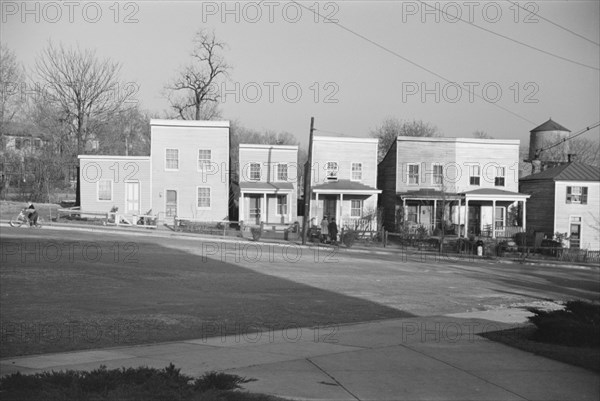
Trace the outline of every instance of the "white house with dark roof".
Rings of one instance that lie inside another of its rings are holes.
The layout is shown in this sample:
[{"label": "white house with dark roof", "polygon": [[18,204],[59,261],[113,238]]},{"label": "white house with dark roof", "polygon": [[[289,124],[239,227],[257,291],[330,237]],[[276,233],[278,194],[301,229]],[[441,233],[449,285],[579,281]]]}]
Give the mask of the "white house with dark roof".
[{"label": "white house with dark roof", "polygon": [[311,206],[309,217],[313,224],[317,224],[325,216],[336,219],[339,228],[364,228],[377,229],[377,210],[378,194],[382,192],[376,188],[377,180],[377,162],[378,140],[373,138],[313,136],[311,176]]},{"label": "white house with dark roof", "polygon": [[537,232],[543,232],[547,238],[552,238],[555,233],[567,234],[571,248],[579,248],[591,250],[600,250],[600,168],[582,163],[573,162],[555,167],[520,179],[519,190],[524,193],[530,194],[531,198],[527,204],[527,226]]},{"label": "white house with dark roof", "polygon": [[398,136],[378,166],[378,188],[382,190],[382,204],[384,211],[384,224],[388,230],[395,231],[406,226],[414,228],[423,227],[431,234],[442,229],[461,236],[484,235],[492,237],[508,237],[526,228],[522,213],[514,220],[509,219],[509,209],[516,206],[518,211],[525,211],[524,206],[529,195],[518,193],[519,140],[505,140],[469,138],[408,137]]},{"label": "white house with dark roof", "polygon": [[248,225],[259,225],[260,223],[291,224],[297,221],[297,162],[298,146],[259,144],[239,144],[239,220]]}]

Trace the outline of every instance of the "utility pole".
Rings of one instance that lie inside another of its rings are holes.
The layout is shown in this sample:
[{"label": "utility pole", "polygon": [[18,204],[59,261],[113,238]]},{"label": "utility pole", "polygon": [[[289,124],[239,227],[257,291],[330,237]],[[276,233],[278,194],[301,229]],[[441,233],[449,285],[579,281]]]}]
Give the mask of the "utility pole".
[{"label": "utility pole", "polygon": [[304,182],[304,213],[303,217],[302,240],[302,244],[305,245],[307,238],[307,231],[309,219],[310,210],[311,192],[311,181],[312,159],[313,136],[314,128],[314,117],[311,117],[310,129],[309,138],[308,159],[307,164],[305,167]]}]

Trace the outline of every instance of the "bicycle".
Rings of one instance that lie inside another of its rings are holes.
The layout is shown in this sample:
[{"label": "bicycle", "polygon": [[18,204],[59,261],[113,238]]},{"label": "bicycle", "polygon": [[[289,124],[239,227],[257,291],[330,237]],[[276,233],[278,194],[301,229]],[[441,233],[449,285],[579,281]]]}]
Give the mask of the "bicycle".
[{"label": "bicycle", "polygon": [[[13,227],[20,227],[24,224],[30,225],[30,220],[28,217],[28,209],[23,209],[17,216],[9,221],[10,226]],[[31,227],[41,228],[43,224],[43,221],[41,217],[38,217],[37,222]]]}]

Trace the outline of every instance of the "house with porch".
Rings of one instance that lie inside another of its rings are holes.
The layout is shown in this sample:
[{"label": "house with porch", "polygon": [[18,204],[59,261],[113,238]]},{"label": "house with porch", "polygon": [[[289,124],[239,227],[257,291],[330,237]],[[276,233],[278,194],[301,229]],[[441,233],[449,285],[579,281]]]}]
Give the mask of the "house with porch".
[{"label": "house with porch", "polygon": [[506,140],[466,138],[410,137],[398,136],[378,166],[378,188],[382,191],[381,203],[385,228],[390,231],[399,231],[404,228],[414,232],[421,226],[431,235],[442,232],[463,236],[478,235],[494,237],[508,237],[525,229],[525,204],[529,195],[518,193],[519,140]]},{"label": "house with porch", "polygon": [[545,238],[553,238],[555,233],[564,234],[568,239],[567,245],[571,248],[578,248],[592,250],[600,250],[600,168],[575,161],[560,165],[520,179],[519,187],[521,192],[530,194],[531,198],[527,204],[527,226],[536,232],[544,233]]},{"label": "house with porch", "polygon": [[377,180],[377,161],[378,139],[372,138],[321,136],[314,136],[312,148],[311,183],[311,204],[309,219],[312,225],[318,225],[323,217],[335,218],[340,229],[345,228],[377,230],[377,209],[378,195],[382,192],[376,188]]},{"label": "house with porch", "polygon": [[247,225],[274,224],[294,224],[297,220],[297,164],[298,146],[259,144],[239,144],[239,219]]}]

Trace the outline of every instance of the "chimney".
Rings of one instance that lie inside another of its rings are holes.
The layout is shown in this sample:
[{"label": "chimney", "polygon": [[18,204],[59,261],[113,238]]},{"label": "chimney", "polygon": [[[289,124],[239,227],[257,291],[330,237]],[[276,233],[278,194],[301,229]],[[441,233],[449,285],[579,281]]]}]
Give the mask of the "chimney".
[{"label": "chimney", "polygon": [[575,161],[576,160],[576,156],[578,155],[574,154],[568,154],[568,163],[571,163]]},{"label": "chimney", "polygon": [[532,166],[532,170],[531,174],[535,174],[541,172],[542,170],[542,162],[538,159],[536,159],[531,161]]}]

